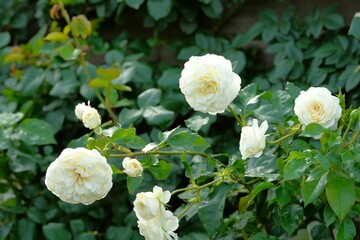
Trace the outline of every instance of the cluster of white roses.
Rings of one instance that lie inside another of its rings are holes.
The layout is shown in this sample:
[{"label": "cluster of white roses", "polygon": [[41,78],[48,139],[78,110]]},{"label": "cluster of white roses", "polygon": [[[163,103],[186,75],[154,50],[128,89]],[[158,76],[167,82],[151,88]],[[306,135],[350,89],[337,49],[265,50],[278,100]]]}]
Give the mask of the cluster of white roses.
[{"label": "cluster of white roses", "polygon": [[145,237],[145,239],[150,240],[161,240],[178,239],[177,234],[173,232],[178,228],[179,225],[178,218],[174,216],[172,212],[165,209],[165,204],[169,202],[171,195],[169,191],[163,191],[161,187],[155,186],[154,187],[152,192],[142,192],[137,194],[134,203],[134,210],[136,215],[138,219],[138,225],[141,235]]},{"label": "cluster of white roses", "polygon": [[[55,161],[51,163],[46,172],[45,183],[48,189],[65,202],[89,204],[105,197],[112,187],[112,169],[105,158],[96,150],[89,150],[85,148],[66,148]],[[232,71],[231,62],[223,57],[211,54],[197,57],[192,57],[186,62],[179,82],[180,88],[190,106],[199,111],[213,114],[222,113],[239,93],[241,81],[240,77]],[[165,205],[169,202],[171,195],[169,191],[163,191],[161,187],[155,186],[152,192],[141,192],[137,194],[134,203],[134,210],[138,219],[138,226],[141,234],[148,240],[177,239],[177,234],[173,232],[179,227],[179,221],[171,211],[165,209]],[[306,91],[302,91],[295,101],[294,111],[303,127],[311,123],[317,123],[326,128],[333,130],[337,128],[337,123],[341,116],[341,108],[339,104],[339,99],[331,95],[330,91],[323,87],[311,88]],[[243,159],[261,156],[266,146],[266,132],[268,128],[268,121],[263,121],[259,127],[258,119],[252,119],[251,125],[242,127],[239,145],[239,149]],[[97,110],[89,105],[82,103],[76,106],[75,111],[76,117],[83,122],[84,126],[90,129],[98,129],[101,124],[101,119]],[[123,159],[122,165],[126,174],[131,177],[138,177],[142,175],[143,167],[137,159],[127,157]],[[144,148],[144,152],[148,151]]]},{"label": "cluster of white roses", "polygon": [[[241,79],[237,74],[232,71],[231,62],[223,57],[212,54],[207,54],[203,56],[193,56],[186,62],[182,71],[179,86],[188,103],[194,110],[211,114],[222,113],[235,98],[240,90]],[[341,116],[341,108],[339,104],[339,99],[332,95],[328,89],[321,87],[311,87],[306,91],[302,91],[295,101],[294,111],[303,127],[311,123],[318,123],[324,127],[332,130],[336,129],[338,120]],[[266,145],[266,132],[268,128],[268,124],[265,120],[259,127],[257,119],[253,119],[251,125],[242,127],[239,145],[239,149],[243,159],[251,158],[253,157],[257,158],[261,156]]]}]

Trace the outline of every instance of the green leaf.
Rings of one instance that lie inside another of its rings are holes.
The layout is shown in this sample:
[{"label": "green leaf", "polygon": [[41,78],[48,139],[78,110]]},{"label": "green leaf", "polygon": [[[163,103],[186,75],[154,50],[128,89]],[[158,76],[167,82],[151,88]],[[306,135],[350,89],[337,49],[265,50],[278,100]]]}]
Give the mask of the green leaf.
[{"label": "green leaf", "polygon": [[137,123],[135,122],[142,118],[142,110],[135,109],[123,108],[120,113],[119,116],[119,120],[120,122],[123,127],[127,127],[132,124]]},{"label": "green leaf", "polygon": [[191,47],[186,47],[181,49],[177,56],[177,59],[180,60],[186,61],[192,56],[196,56],[201,54],[202,53],[201,49],[197,46],[189,46]]},{"label": "green leaf", "polygon": [[145,108],[151,106],[155,106],[160,103],[161,98],[162,94],[161,90],[156,88],[150,88],[138,95],[137,101],[139,108]]},{"label": "green leaf", "polygon": [[80,55],[82,51],[80,50],[82,49],[75,48],[71,45],[67,45],[65,46],[60,48],[59,51],[60,56],[66,61],[76,60]]},{"label": "green leaf", "polygon": [[158,180],[163,180],[167,178],[170,174],[171,173],[172,165],[169,163],[163,160],[160,160],[155,166],[151,166],[150,169],[151,172],[154,178]]},{"label": "green leaf", "polygon": [[234,48],[240,48],[246,45],[252,41],[254,39],[262,32],[264,27],[263,23],[259,22],[258,22],[254,24],[243,34],[239,34],[234,37],[231,44]]},{"label": "green leaf", "polygon": [[2,112],[4,113],[0,113],[0,127],[5,127],[10,126],[20,121],[24,116],[25,115],[21,112],[13,113]]},{"label": "green leaf", "polygon": [[106,63],[110,64],[110,65],[114,64],[118,64],[122,62],[123,61],[125,56],[124,55],[123,53],[116,49],[112,49],[106,53],[104,58]]},{"label": "green leaf", "polygon": [[143,116],[150,125],[160,126],[162,127],[166,125],[171,122],[174,118],[174,112],[166,109],[164,107],[160,106],[149,106],[151,107],[147,107],[143,113]]},{"label": "green leaf", "polygon": [[198,213],[200,220],[207,232],[210,237],[214,235],[221,226],[223,222],[223,214],[227,193],[230,189],[230,185],[223,183],[215,188],[215,189],[209,196],[209,201],[203,205],[199,207]]},{"label": "green leaf", "polygon": [[33,222],[26,218],[23,218],[18,221],[17,232],[18,239],[25,240],[30,240],[35,239],[35,225]]},{"label": "green leaf", "polygon": [[169,14],[171,10],[172,4],[171,0],[148,0],[147,3],[147,8],[150,16],[157,20],[161,19],[165,17]]},{"label": "green leaf", "polygon": [[209,123],[209,117],[203,117],[199,115],[196,115],[186,120],[185,121],[186,126],[190,129],[195,132],[198,132],[201,128],[203,126]]},{"label": "green leaf", "polygon": [[98,76],[106,81],[110,81],[109,82],[119,77],[121,72],[118,68],[112,68],[104,69],[100,67],[96,69],[96,73]]},{"label": "green leaf", "polygon": [[275,186],[272,182],[263,182],[257,185],[252,190],[250,194],[249,201],[248,203],[250,203],[261,191],[271,188]]},{"label": "green leaf", "polygon": [[73,235],[77,237],[78,236],[82,233],[86,231],[86,226],[83,220],[79,219],[74,219],[76,220],[71,220],[70,223],[71,231]]},{"label": "green leaf", "polygon": [[31,68],[27,68],[22,77],[22,79],[18,86],[19,90],[20,91],[21,91],[22,96],[34,96],[34,95],[38,90],[42,84],[44,79],[44,72],[41,68],[29,67]]},{"label": "green leaf", "polygon": [[146,144],[140,137],[136,135],[136,129],[134,128],[128,128],[126,129],[120,128],[114,132],[110,139],[111,141],[120,145],[121,145],[136,149],[142,149]]},{"label": "green leaf", "polygon": [[231,61],[232,63],[236,63],[236,65],[233,70],[236,73],[240,73],[244,68],[246,64],[246,58],[245,54],[241,51],[232,51],[234,50],[223,53],[223,56],[227,59]]},{"label": "green leaf", "polygon": [[74,94],[77,90],[77,89],[80,84],[76,79],[68,79],[66,80],[60,81],[56,83],[53,87],[50,92],[50,95],[53,96],[61,98],[63,98],[68,95]]},{"label": "green leaf", "polygon": [[202,152],[206,150],[206,149],[211,146],[200,136],[194,133],[192,133],[186,130],[184,130],[176,133],[171,136],[168,140],[168,144],[175,148],[176,149],[182,151],[193,151]]},{"label": "green leaf", "polygon": [[296,179],[302,176],[303,175],[305,170],[306,170],[307,164],[305,159],[290,159],[286,164],[284,168],[284,180],[289,180]]},{"label": "green leaf", "polygon": [[41,224],[41,225],[45,224],[47,219],[46,218],[45,214],[41,211],[36,208],[32,207],[30,207],[27,211],[26,213],[29,219],[36,223]]},{"label": "green leaf", "polygon": [[350,35],[354,36],[359,39],[360,39],[360,12],[359,12],[357,13],[356,13],[352,20],[348,33]]},{"label": "green leaf", "polygon": [[303,219],[303,214],[304,216],[303,208],[297,204],[289,204],[280,209],[280,216],[281,226],[285,229],[290,237],[299,226],[299,224]]},{"label": "green leaf", "polygon": [[132,227],[128,225],[125,227],[118,227],[112,226],[108,227],[105,234],[106,240],[119,240],[119,236],[121,236],[121,239],[125,239],[123,240],[130,239],[134,239],[136,238],[132,238],[133,229],[130,228]]},{"label": "green leaf", "polygon": [[54,133],[52,128],[47,122],[37,119],[33,119],[29,118],[22,121],[20,125],[18,126],[17,130],[20,140],[21,140],[26,143],[32,145],[37,145],[54,144],[57,142],[54,138]]},{"label": "green leaf", "polygon": [[317,167],[310,173],[305,182],[302,183],[301,188],[301,192],[305,206],[307,205],[317,198],[323,192],[325,188],[326,178],[328,173],[323,171],[320,167]]},{"label": "green leaf", "polygon": [[50,32],[52,33],[47,34],[44,39],[44,40],[49,41],[60,42],[64,42],[69,41],[69,37],[67,35],[62,32]]},{"label": "green leaf", "polygon": [[326,189],[326,195],[331,208],[339,218],[341,222],[346,216],[355,202],[356,198],[355,185],[353,181],[343,169],[333,166],[330,170],[327,178]]},{"label": "green leaf", "polygon": [[292,197],[292,193],[291,189],[288,188],[285,183],[282,183],[281,185],[277,187],[275,192],[276,196],[276,199],[280,207],[281,208],[288,204],[291,201]]},{"label": "green leaf", "polygon": [[176,89],[178,89],[179,85],[179,81],[181,74],[181,69],[177,68],[169,68],[164,71],[161,76],[158,80],[158,83],[159,87],[165,90]]},{"label": "green leaf", "polygon": [[48,240],[69,240],[71,239],[71,235],[67,230],[64,224],[62,223],[50,223],[48,224],[43,226],[43,232],[45,236]]},{"label": "green leaf", "polygon": [[325,128],[320,125],[321,124],[315,123],[309,123],[305,128],[303,132],[301,132],[299,136],[309,137],[318,138],[324,130]]},{"label": "green leaf", "polygon": [[89,83],[89,86],[93,88],[106,88],[110,87],[110,86],[109,82],[101,78],[96,78],[92,79]]},{"label": "green leaf", "polygon": [[114,174],[123,174],[123,171],[119,169],[114,165],[113,164],[109,164],[111,167],[113,175]]},{"label": "green leaf", "polygon": [[130,7],[134,9],[139,9],[139,8],[143,3],[145,0],[125,0],[126,4]]},{"label": "green leaf", "polygon": [[335,52],[336,50],[337,52],[337,46],[331,43],[327,43],[325,44],[320,46],[314,53],[314,57],[324,58],[329,56]]},{"label": "green leaf", "polygon": [[346,217],[341,223],[337,234],[336,237],[337,240],[353,240],[356,234],[356,228],[354,222],[350,217]]},{"label": "green leaf", "polygon": [[0,32],[0,48],[1,48],[9,44],[11,39],[11,36],[9,32]]},{"label": "green leaf", "polygon": [[140,187],[141,184],[143,180],[143,176],[135,177],[133,177],[127,176],[127,188],[129,193],[133,193],[135,189],[136,190],[139,186]]},{"label": "green leaf", "polygon": [[336,221],[336,217],[335,213],[334,213],[329,205],[326,205],[325,209],[324,207],[324,211],[323,214],[325,223],[327,227],[328,227]]}]

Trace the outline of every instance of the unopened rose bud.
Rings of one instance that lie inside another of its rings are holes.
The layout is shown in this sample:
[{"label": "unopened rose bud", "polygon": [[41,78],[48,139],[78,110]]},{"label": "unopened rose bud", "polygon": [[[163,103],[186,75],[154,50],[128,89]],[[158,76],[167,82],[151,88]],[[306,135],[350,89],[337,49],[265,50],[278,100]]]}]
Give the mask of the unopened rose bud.
[{"label": "unopened rose bud", "polygon": [[133,177],[137,177],[141,176],[142,172],[143,172],[143,168],[141,164],[137,159],[134,159],[127,157],[123,160],[122,164],[124,171],[128,176]]}]

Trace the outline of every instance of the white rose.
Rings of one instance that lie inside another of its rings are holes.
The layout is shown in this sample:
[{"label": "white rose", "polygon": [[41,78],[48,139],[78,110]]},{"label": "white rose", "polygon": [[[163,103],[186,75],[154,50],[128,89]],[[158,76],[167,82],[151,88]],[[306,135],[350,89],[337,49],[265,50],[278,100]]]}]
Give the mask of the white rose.
[{"label": "white rose", "polygon": [[240,89],[241,80],[239,76],[232,71],[232,66],[230,61],[221,56],[211,54],[207,54],[203,56],[192,56],[185,64],[180,76],[179,84],[181,91],[185,96],[187,102],[194,110],[202,112],[207,112],[211,114],[222,113],[227,107],[236,97]]},{"label": "white rose", "polygon": [[153,192],[143,192],[137,193],[136,198],[134,202],[134,210],[136,215],[138,219],[143,220],[149,220],[153,218],[163,211],[165,210],[164,205],[165,204],[170,200],[171,195],[169,191],[162,191],[161,187],[156,186],[153,188]]},{"label": "white rose", "polygon": [[331,95],[331,92],[327,89],[323,87],[311,87],[306,91],[301,91],[299,96],[295,100],[294,111],[298,118],[299,122],[303,125],[303,130],[309,123],[317,123],[328,129],[335,130],[337,127],[338,120],[340,119],[342,110],[339,104],[339,99],[336,97]]},{"label": "white rose", "polygon": [[98,127],[101,123],[100,115],[96,109],[90,107],[90,108],[85,110],[83,113],[82,120],[84,124],[84,126],[90,129],[94,129]]},{"label": "white rose", "polygon": [[170,211],[166,210],[167,211],[160,212],[162,213],[153,218],[149,220],[138,220],[138,227],[141,235],[145,237],[146,240],[159,240],[178,239],[178,238],[177,234],[173,232],[178,228],[179,225],[178,218],[172,215],[174,214]]},{"label": "white rose", "polygon": [[246,159],[248,158],[255,157],[257,158],[261,156],[265,147],[265,133],[268,128],[268,124],[266,120],[260,126],[259,128],[258,124],[258,120],[257,119],[253,119],[252,126],[248,126],[242,127],[241,132],[240,142],[239,143],[240,147],[239,147],[242,157],[242,159]]},{"label": "white rose", "polygon": [[87,109],[92,108],[84,103],[82,103],[78,104],[75,108],[75,114],[78,119],[82,120],[83,114]]},{"label": "white rose", "polygon": [[92,203],[97,200],[104,198],[110,190],[113,184],[112,181],[112,170],[105,157],[104,157],[96,150],[89,150],[81,147],[76,149],[68,148],[64,149],[56,160],[50,164],[46,172],[45,181],[47,188],[62,200],[71,203],[81,203],[87,205]]},{"label": "white rose", "polygon": [[143,168],[141,164],[137,159],[134,159],[127,157],[123,159],[122,165],[124,169],[124,172],[131,177],[136,177],[141,176],[142,172],[143,172]]}]

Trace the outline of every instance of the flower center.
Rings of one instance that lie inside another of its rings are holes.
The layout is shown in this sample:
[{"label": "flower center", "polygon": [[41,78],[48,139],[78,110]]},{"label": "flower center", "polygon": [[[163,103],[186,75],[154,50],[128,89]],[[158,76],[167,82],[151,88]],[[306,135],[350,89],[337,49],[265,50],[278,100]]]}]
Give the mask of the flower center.
[{"label": "flower center", "polygon": [[309,111],[312,118],[313,119],[316,121],[318,121],[324,113],[323,107],[321,103],[316,102],[312,104],[309,107]]},{"label": "flower center", "polygon": [[213,74],[212,74],[208,72],[203,76],[202,75],[199,79],[199,83],[200,81],[199,87],[197,91],[199,94],[204,95],[213,94],[217,92],[218,88],[218,84],[216,80],[214,78]]}]

